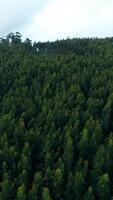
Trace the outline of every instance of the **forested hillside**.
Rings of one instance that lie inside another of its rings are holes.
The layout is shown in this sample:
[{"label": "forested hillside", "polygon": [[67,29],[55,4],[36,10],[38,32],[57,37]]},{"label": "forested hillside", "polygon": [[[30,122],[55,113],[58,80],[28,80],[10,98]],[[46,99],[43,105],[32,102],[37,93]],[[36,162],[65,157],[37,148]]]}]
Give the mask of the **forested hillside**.
[{"label": "forested hillside", "polygon": [[33,43],[28,39],[22,42],[20,33],[10,34],[5,38],[0,38],[0,200],[109,200],[113,199],[113,38],[97,39],[98,38],[90,39],[70,39],[53,42],[45,42],[47,43],[35,42]]}]

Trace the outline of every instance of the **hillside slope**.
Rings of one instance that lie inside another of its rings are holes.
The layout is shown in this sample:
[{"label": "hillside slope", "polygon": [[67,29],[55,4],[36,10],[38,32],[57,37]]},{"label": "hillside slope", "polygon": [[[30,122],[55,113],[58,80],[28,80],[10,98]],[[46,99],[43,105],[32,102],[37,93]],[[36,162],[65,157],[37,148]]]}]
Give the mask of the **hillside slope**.
[{"label": "hillside slope", "polygon": [[19,37],[10,35],[0,43],[0,200],[81,200],[108,200],[112,198],[113,194],[113,38],[99,39],[70,39],[48,43],[35,43],[32,45],[30,40],[22,42]]}]

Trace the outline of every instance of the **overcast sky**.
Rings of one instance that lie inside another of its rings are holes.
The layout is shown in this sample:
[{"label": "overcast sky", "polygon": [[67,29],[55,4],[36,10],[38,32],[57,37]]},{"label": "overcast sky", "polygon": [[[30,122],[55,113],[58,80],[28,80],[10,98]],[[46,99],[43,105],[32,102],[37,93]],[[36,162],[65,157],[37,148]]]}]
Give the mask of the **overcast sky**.
[{"label": "overcast sky", "polygon": [[19,31],[24,37],[24,38],[28,37],[34,41],[46,41],[48,40],[53,41],[59,39],[70,37],[70,38],[77,37],[102,37],[113,36],[113,0],[0,0],[0,35],[6,35],[11,32]]}]

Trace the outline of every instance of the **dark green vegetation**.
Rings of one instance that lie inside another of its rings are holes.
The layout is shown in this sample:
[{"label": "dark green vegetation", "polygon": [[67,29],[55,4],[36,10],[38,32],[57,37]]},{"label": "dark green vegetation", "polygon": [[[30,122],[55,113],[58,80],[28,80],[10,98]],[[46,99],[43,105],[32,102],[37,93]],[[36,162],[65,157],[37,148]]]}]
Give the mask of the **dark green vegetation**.
[{"label": "dark green vegetation", "polygon": [[1,39],[0,48],[0,200],[96,200],[111,200],[113,197],[113,38],[99,39],[70,39],[59,41],[52,43],[35,43],[32,45],[29,39],[22,43],[20,33],[8,35],[6,39]]}]

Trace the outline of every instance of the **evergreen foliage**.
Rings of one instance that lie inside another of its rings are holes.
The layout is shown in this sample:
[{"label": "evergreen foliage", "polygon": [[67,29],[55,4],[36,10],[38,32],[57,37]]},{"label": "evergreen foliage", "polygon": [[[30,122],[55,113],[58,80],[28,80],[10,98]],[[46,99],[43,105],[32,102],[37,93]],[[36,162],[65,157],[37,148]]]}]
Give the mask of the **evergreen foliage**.
[{"label": "evergreen foliage", "polygon": [[53,42],[39,43],[33,42],[29,39],[22,41],[21,34],[17,32],[8,34],[7,38],[2,38],[0,44],[0,200],[96,200],[109,200],[113,198],[113,38],[97,39],[99,38],[87,39],[70,39]]}]

